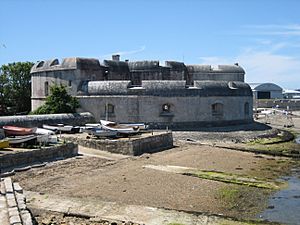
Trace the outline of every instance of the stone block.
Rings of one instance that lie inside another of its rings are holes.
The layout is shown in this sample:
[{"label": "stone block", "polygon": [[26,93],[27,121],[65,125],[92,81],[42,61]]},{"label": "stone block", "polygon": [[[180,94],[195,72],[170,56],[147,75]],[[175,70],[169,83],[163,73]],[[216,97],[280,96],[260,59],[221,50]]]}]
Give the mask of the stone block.
[{"label": "stone block", "polygon": [[24,225],[33,225],[31,214],[26,210],[27,211],[22,212],[21,215],[22,220],[23,224]]},{"label": "stone block", "polygon": [[7,199],[7,204],[9,208],[17,207],[17,204],[15,198],[10,198],[12,199]]},{"label": "stone block", "polygon": [[13,190],[12,181],[10,177],[8,177],[4,179],[4,183],[5,189],[7,193],[13,193]]},{"label": "stone block", "polygon": [[16,216],[20,215],[19,214],[19,211],[17,207],[11,207],[13,208],[9,208],[8,211],[9,217]]},{"label": "stone block", "polygon": [[18,223],[22,224],[21,219],[19,215],[15,216],[13,216],[9,218],[9,221],[11,225],[16,225]]},{"label": "stone block", "polygon": [[26,204],[23,202],[19,203],[18,201],[18,206],[19,210],[26,210],[27,208]]},{"label": "stone block", "polygon": [[[5,195],[6,193],[5,189],[4,182],[0,181],[0,194]],[[1,178],[1,180],[2,180],[2,179]]]},{"label": "stone block", "polygon": [[18,204],[21,203],[25,203],[26,201],[25,195],[24,194],[16,193],[15,192],[15,196]]},{"label": "stone block", "polygon": [[13,187],[15,191],[19,193],[23,193],[23,189],[22,188],[19,184],[20,183],[15,182],[14,184],[13,182]]},{"label": "stone block", "polygon": [[12,193],[7,193],[6,196],[7,199],[15,199],[15,195]]}]

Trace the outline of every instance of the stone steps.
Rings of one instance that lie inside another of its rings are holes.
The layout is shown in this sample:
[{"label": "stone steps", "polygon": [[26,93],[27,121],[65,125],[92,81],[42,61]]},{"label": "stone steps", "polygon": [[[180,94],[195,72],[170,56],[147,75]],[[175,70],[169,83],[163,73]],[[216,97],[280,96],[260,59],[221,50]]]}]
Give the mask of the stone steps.
[{"label": "stone steps", "polygon": [[23,190],[18,183],[13,183],[10,177],[1,179],[0,184],[0,193],[1,191],[0,198],[0,217],[1,225],[33,225],[32,217],[26,205],[26,199],[24,193],[23,195]]}]

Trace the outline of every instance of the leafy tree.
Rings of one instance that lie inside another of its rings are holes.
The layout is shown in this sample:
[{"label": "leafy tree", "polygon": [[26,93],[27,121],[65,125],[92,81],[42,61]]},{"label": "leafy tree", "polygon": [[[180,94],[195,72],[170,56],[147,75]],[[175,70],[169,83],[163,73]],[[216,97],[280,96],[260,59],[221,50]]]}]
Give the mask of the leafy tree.
[{"label": "leafy tree", "polygon": [[55,85],[50,87],[50,93],[51,93],[46,99],[46,100],[45,104],[41,106],[33,112],[31,113],[36,114],[45,114],[64,113],[75,113],[77,108],[80,106],[78,101],[76,97],[73,97],[68,94],[66,89],[65,86],[61,85]]},{"label": "leafy tree", "polygon": [[14,62],[7,65],[2,65],[0,69],[0,107],[10,107],[14,109],[11,113],[29,112],[31,108],[31,78],[30,71],[33,65],[33,62]]}]

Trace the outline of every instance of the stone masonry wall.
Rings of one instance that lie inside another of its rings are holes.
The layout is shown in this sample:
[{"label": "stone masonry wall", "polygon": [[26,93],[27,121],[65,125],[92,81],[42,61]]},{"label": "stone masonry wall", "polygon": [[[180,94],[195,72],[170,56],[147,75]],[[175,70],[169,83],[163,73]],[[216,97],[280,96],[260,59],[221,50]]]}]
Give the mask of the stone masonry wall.
[{"label": "stone masonry wall", "polygon": [[45,147],[43,147],[39,149],[31,150],[20,152],[16,152],[10,153],[0,156],[0,166],[1,170],[3,170],[7,168],[11,168],[18,167],[25,165],[37,163],[40,163],[51,160],[54,160],[58,158],[66,158],[76,156],[78,153],[78,145],[74,143],[68,143],[57,146]]},{"label": "stone masonry wall", "polygon": [[90,148],[106,151],[113,153],[128,155],[140,155],[144,153],[152,153],[168,149],[173,147],[173,139],[171,131],[170,133],[155,133],[152,135],[140,138],[131,138],[124,140],[113,140],[105,139],[107,140],[95,139],[88,139],[78,138],[73,136],[63,137],[67,140],[78,144],[79,145]]}]

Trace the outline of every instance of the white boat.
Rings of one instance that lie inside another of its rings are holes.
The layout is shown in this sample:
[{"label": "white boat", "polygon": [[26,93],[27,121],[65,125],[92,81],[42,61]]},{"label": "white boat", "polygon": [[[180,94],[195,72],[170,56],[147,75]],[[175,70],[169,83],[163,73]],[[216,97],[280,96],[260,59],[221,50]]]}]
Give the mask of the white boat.
[{"label": "white boat", "polygon": [[140,130],[144,130],[148,129],[149,126],[144,124],[145,123],[120,123],[120,125],[122,125],[132,127],[139,127]]},{"label": "white boat", "polygon": [[7,140],[10,142],[8,143],[13,145],[16,144],[26,143],[24,142],[32,141],[37,139],[37,136],[33,135],[28,135],[24,136],[19,136],[11,137],[7,137]]},{"label": "white boat", "polygon": [[74,133],[78,131],[79,132],[80,127],[74,127],[69,125],[59,124],[55,125],[51,125],[43,124],[43,128],[46,129],[53,131],[57,133],[58,132],[74,132]]},{"label": "white boat", "polygon": [[118,132],[116,131],[107,130],[100,128],[92,128],[90,129],[86,129],[85,132],[91,135],[98,137],[113,137],[117,136]]},{"label": "white boat", "polygon": [[87,127],[101,127],[101,124],[99,123],[88,123],[84,125]]},{"label": "white boat", "polygon": [[139,128],[138,126],[134,127],[133,126],[121,125],[115,122],[103,120],[100,120],[100,122],[102,126],[102,128],[107,130],[114,131],[115,131],[121,134],[135,134],[139,132]]},{"label": "white boat", "polygon": [[45,134],[43,135],[38,135],[37,138],[37,142],[39,143],[43,143],[45,144],[50,143],[54,144],[58,142],[58,139],[56,135]]},{"label": "white boat", "polygon": [[52,130],[50,130],[42,128],[37,128],[36,132],[35,133],[39,135],[53,135],[56,133]]},{"label": "white boat", "polygon": [[42,128],[43,127],[45,129],[50,130],[56,132],[58,131],[58,126],[56,125],[51,125],[43,124]]}]

